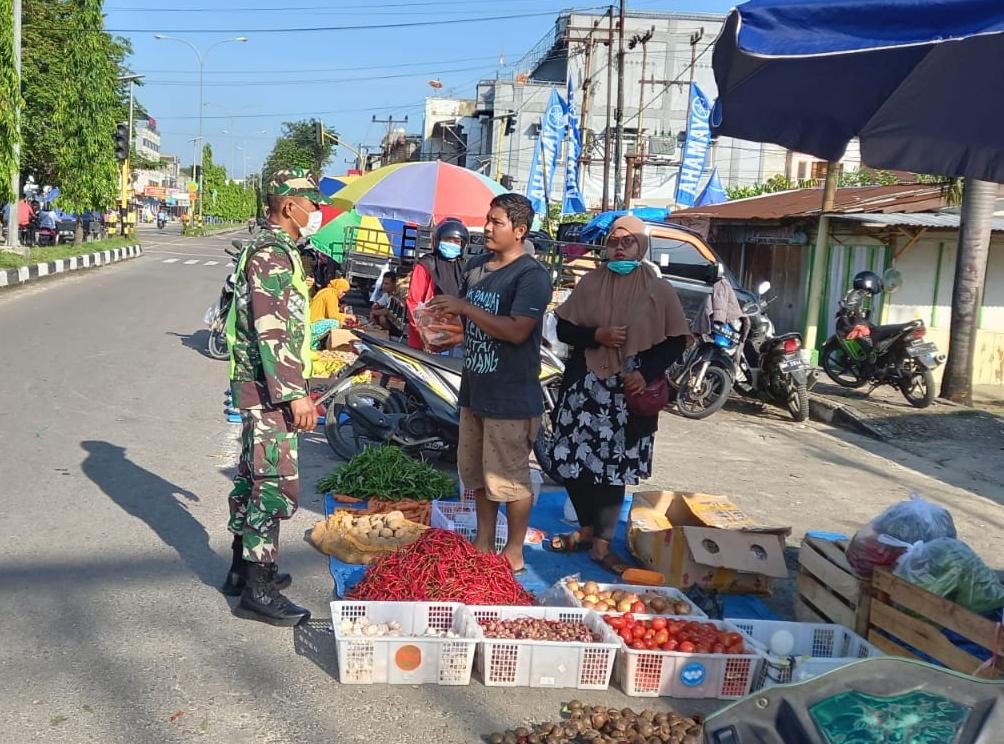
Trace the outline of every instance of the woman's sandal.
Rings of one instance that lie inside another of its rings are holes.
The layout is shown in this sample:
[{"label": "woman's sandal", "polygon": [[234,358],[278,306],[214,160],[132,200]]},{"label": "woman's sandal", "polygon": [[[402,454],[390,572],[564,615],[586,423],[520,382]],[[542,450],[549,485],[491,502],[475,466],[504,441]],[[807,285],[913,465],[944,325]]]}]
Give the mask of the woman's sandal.
[{"label": "woman's sandal", "polygon": [[549,545],[552,552],[563,552],[570,553],[587,550],[592,548],[592,540],[581,540],[578,531],[568,533],[552,535],[549,539]]},{"label": "woman's sandal", "polygon": [[628,563],[622,558],[612,551],[608,551],[606,555],[601,559],[594,558],[603,568],[620,577],[627,569],[631,568],[631,564]]}]

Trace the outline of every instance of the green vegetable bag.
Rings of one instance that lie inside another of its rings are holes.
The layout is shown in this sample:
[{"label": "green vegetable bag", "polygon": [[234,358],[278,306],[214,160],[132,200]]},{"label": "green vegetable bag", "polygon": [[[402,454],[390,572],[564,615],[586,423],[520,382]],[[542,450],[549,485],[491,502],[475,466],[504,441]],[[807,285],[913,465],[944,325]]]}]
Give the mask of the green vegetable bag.
[{"label": "green vegetable bag", "polygon": [[932,593],[950,600],[979,614],[984,614],[1004,606],[1004,587],[996,575],[968,545],[954,538],[938,538],[929,542],[915,544],[900,557],[893,572],[897,576]]}]

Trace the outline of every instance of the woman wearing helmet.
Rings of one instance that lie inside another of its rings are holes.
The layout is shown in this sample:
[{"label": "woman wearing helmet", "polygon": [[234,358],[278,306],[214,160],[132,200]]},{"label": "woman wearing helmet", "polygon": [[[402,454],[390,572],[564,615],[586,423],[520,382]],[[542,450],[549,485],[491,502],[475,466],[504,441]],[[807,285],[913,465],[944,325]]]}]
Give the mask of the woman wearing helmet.
[{"label": "woman wearing helmet", "polygon": [[432,251],[417,262],[412,272],[407,299],[409,322],[408,344],[413,348],[422,349],[423,345],[414,317],[415,308],[437,295],[443,294],[459,297],[463,278],[463,252],[469,242],[469,232],[465,225],[457,218],[446,218],[437,225],[432,238]]}]

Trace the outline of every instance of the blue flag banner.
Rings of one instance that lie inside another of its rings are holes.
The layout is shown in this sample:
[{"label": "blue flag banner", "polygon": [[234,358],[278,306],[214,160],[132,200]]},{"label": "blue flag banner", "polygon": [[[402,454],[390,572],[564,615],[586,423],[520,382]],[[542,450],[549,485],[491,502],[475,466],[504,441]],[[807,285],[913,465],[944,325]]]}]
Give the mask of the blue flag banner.
[{"label": "blue flag banner", "polygon": [[[553,90],[542,118],[540,134],[531,166],[526,195],[533,205],[536,213],[547,216],[547,199],[552,192],[554,173],[558,165],[561,143],[564,137],[567,117],[567,106],[557,92]],[[545,181],[544,165],[546,165],[546,188]]]},{"label": "blue flag banner", "polygon": [[582,149],[582,141],[579,117],[575,106],[574,89],[570,76],[568,80],[567,97],[568,125],[569,140],[566,157],[564,198],[562,208],[562,214],[573,214],[587,212],[584,198],[579,187],[579,168]]},{"label": "blue flag banner", "polygon": [[709,122],[711,107],[710,101],[697,84],[693,83],[691,87],[691,108],[678,183],[676,202],[679,206],[686,207],[694,206],[698,196],[698,186],[704,171],[711,140],[711,132]]},{"label": "blue flag banner", "polygon": [[718,168],[716,167],[712,172],[708,182],[702,191],[696,202],[696,206],[707,206],[728,201],[729,198],[720,179]]}]

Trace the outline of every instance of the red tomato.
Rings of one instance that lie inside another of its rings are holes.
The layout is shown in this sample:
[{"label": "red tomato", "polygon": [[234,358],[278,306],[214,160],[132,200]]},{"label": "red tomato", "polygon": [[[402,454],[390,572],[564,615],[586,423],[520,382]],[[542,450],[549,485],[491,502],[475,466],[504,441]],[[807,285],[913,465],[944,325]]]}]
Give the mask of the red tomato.
[{"label": "red tomato", "polygon": [[654,636],[654,640],[657,644],[661,646],[665,644],[669,639],[669,635],[665,628],[656,632]]},{"label": "red tomato", "polygon": [[612,628],[619,629],[624,628],[625,624],[623,618],[614,616],[612,617],[608,617],[607,621]]},{"label": "red tomato", "polygon": [[644,640],[644,645],[647,650],[657,650],[658,645],[653,638],[649,638]]},{"label": "red tomato", "polygon": [[668,624],[668,628],[672,634],[676,634],[680,633],[684,629],[687,624],[683,621],[674,621]]},{"label": "red tomato", "polygon": [[643,637],[645,640],[652,638],[656,635],[656,630],[650,628],[645,631]]},{"label": "red tomato", "polygon": [[733,632],[724,633],[724,638],[722,641],[726,647],[730,647],[742,643],[742,637],[739,633]]},{"label": "red tomato", "polygon": [[668,620],[663,617],[656,617],[651,620],[651,627],[658,631],[666,629],[668,626]]},{"label": "red tomato", "polygon": [[724,653],[725,649],[724,645],[720,643],[716,643],[711,646],[711,653]]},{"label": "red tomato", "polygon": [[637,650],[646,650],[645,644],[639,640],[634,640],[630,645],[631,648]]},{"label": "red tomato", "polygon": [[707,644],[702,642],[696,645],[695,649],[695,653],[702,654],[706,654],[710,653],[710,648]]},{"label": "red tomato", "polygon": [[676,651],[679,645],[679,643],[675,639],[671,638],[662,645],[662,650],[667,651]]},{"label": "red tomato", "polygon": [[689,641],[684,641],[678,644],[678,651],[685,653],[694,653],[695,647],[693,643]]},{"label": "red tomato", "polygon": [[625,628],[620,631],[619,635],[625,642],[630,644],[634,639],[633,635],[629,628]]},{"label": "red tomato", "polygon": [[747,653],[743,643],[741,641],[740,643],[727,647],[726,653],[731,654],[745,654]]},{"label": "red tomato", "polygon": [[635,624],[635,619],[633,613],[626,613],[622,615],[625,626],[630,626]]},{"label": "red tomato", "polygon": [[631,611],[634,613],[646,613],[646,607],[644,603],[639,600],[635,602],[631,605]]}]

